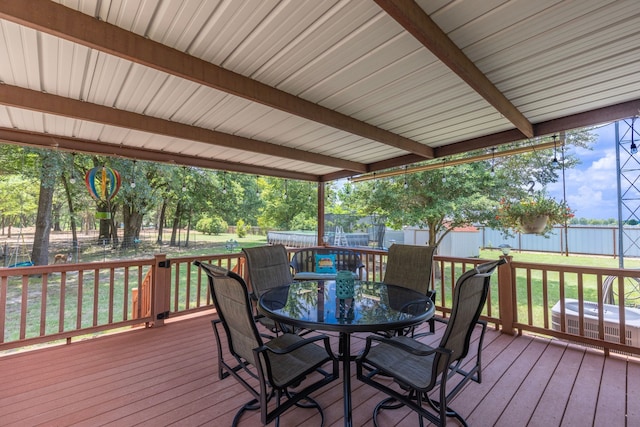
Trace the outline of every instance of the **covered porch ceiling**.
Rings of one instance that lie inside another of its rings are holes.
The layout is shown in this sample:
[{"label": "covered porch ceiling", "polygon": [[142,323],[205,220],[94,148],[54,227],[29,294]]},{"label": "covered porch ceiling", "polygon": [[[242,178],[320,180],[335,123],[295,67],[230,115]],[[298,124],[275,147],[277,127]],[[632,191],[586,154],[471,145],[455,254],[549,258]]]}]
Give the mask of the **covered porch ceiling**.
[{"label": "covered porch ceiling", "polygon": [[0,0],[0,141],[232,171],[322,182],[387,169],[637,115],[640,108],[640,7],[637,0],[506,0],[295,0]]}]

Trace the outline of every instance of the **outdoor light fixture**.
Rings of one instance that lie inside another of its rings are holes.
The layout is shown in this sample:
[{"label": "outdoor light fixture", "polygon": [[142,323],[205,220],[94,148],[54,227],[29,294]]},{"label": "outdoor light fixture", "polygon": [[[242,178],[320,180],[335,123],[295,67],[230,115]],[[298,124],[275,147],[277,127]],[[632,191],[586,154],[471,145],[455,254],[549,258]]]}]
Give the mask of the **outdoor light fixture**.
[{"label": "outdoor light fixture", "polygon": [[495,175],[495,168],[494,170],[495,162],[495,147],[492,147],[492,161],[490,173],[491,177],[494,177]]},{"label": "outdoor light fixture", "polygon": [[71,175],[69,181],[71,184],[75,184],[76,180],[75,175],[75,159],[76,153],[74,152],[73,151],[72,156]]},{"label": "outdoor light fixture", "polygon": [[136,187],[135,178],[136,160],[133,160],[132,173],[132,179],[130,185],[131,188],[134,189]]},{"label": "outdoor light fixture", "polygon": [[552,163],[555,167],[556,166],[558,165],[557,154],[556,139],[556,135],[553,135],[554,151],[554,157],[552,161]]},{"label": "outdoor light fixture", "polygon": [[406,178],[406,173],[407,167],[406,164],[404,168],[405,170],[404,184],[403,186],[405,190],[408,189],[408,184]]},{"label": "outdoor light fixture", "polygon": [[634,126],[635,118],[636,117],[632,118],[631,129],[631,139],[630,152],[632,155],[637,153],[638,151],[638,149],[634,141]]},{"label": "outdoor light fixture", "polygon": [[443,159],[442,168],[442,182],[444,183],[446,182],[445,169],[445,165],[446,161],[447,160]]},{"label": "outdoor light fixture", "polygon": [[226,195],[227,193],[227,173],[225,170],[223,173],[223,188],[222,193]]}]

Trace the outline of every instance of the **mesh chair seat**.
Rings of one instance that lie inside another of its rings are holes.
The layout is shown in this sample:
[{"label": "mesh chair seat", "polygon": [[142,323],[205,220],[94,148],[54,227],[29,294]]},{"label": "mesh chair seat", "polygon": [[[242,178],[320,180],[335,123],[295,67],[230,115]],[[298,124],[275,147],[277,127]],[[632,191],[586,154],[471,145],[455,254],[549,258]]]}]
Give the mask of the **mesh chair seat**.
[{"label": "mesh chair seat", "polygon": [[[308,373],[310,366],[318,367],[324,364],[327,360],[327,353],[324,348],[314,345],[307,345],[287,353],[280,354],[276,353],[271,353],[271,380],[274,386],[281,387],[296,381]],[[271,340],[265,344],[265,347],[275,352],[289,348],[294,345],[306,341],[298,335],[289,333],[281,335]]]},{"label": "mesh chair seat", "polygon": [[434,348],[406,336],[393,337],[393,343],[382,342],[371,348],[367,356],[367,361],[377,367],[382,372],[387,372],[394,377],[395,380],[404,385],[416,389],[425,389],[429,386],[432,375],[432,369],[433,362],[436,352]]}]

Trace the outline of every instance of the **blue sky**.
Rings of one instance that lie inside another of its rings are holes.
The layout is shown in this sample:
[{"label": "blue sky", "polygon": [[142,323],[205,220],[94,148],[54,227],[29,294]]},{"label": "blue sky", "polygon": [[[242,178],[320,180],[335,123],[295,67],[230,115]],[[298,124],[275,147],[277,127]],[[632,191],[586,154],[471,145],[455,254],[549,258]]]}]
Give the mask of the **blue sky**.
[{"label": "blue sky", "polygon": [[[573,169],[566,170],[565,176],[567,201],[569,205],[574,210],[577,218],[601,219],[618,218],[617,206],[616,150],[615,124],[611,123],[600,127],[591,132],[598,134],[598,140],[593,146],[593,150],[587,150],[579,148],[570,147],[581,161],[580,165]],[[558,200],[563,200],[562,180],[547,187],[547,192],[552,195]]]}]

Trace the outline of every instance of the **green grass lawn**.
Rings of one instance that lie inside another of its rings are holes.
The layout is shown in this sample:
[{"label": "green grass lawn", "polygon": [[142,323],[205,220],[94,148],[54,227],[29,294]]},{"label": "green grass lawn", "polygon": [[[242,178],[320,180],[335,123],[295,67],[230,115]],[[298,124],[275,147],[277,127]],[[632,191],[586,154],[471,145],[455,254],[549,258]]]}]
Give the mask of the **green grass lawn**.
[{"label": "green grass lawn", "polygon": [[[543,275],[541,271],[531,271],[530,285],[528,289],[526,272],[519,268],[516,279],[516,296],[518,321],[524,323],[530,323],[537,326],[543,326],[545,309],[550,320],[552,307],[561,299],[560,285],[561,287],[560,274],[555,272],[548,272],[546,276],[546,295],[544,286]],[[513,261],[523,262],[590,267],[619,268],[619,259],[611,257],[574,255],[564,256],[559,254],[524,252],[512,251]],[[579,276],[574,273],[565,273],[563,278],[564,292],[564,298],[578,299],[582,292],[582,298],[586,301],[598,301],[598,283],[595,275],[582,275],[582,290],[579,286]],[[624,284],[624,305],[631,307],[637,307],[640,302],[640,285],[633,279],[625,279]],[[625,269],[635,269],[640,268],[640,259],[627,257],[624,261]],[[479,258],[494,259],[499,256],[499,252],[494,250],[482,250]],[[492,282],[492,298],[497,302],[497,282],[494,278]],[[615,303],[618,303],[617,281],[614,281],[614,293]],[[532,312],[530,319],[529,315],[529,306]]]},{"label": "green grass lawn", "polygon": [[[512,250],[510,254],[514,261],[563,265],[569,265],[590,267],[619,268],[619,259],[614,257],[579,255],[572,255],[566,256],[556,253],[524,252],[520,252]],[[487,259],[495,259],[502,253],[498,250],[485,249],[480,251],[480,258]],[[625,268],[640,268],[640,258],[624,258]]]},{"label": "green grass lawn", "polygon": [[[80,262],[133,258],[147,258],[159,253],[166,254],[168,258],[236,253],[244,247],[266,245],[266,235],[251,235],[241,238],[234,234],[206,235],[192,232],[188,246],[174,246],[145,243],[134,249],[105,251],[102,247],[83,252]],[[107,323],[107,307],[114,305],[114,318],[122,316],[124,309],[124,271],[115,271],[114,293],[110,295],[108,271],[100,272],[97,286],[90,270],[83,278],[82,300],[78,300],[78,286],[77,273],[68,272],[64,289],[63,330],[74,329],[76,325],[77,305],[82,304],[81,327],[89,327],[93,322],[93,295],[97,292],[99,309],[97,324]],[[519,321],[526,319],[529,305],[533,307],[533,324],[541,324],[545,309],[550,310],[560,296],[558,273],[548,272],[546,303],[542,288],[542,274],[535,270],[531,277],[531,289],[527,290],[527,276],[519,271],[516,288]],[[513,259],[522,262],[617,268],[619,260],[612,257],[573,256],[566,257],[558,254],[517,252],[512,250]],[[5,338],[9,340],[16,339],[20,322],[22,286],[19,278],[9,281],[5,319],[6,323]],[[59,331],[60,318],[61,288],[58,278],[51,274],[46,294],[47,316],[45,330],[50,333]],[[27,337],[39,335],[41,306],[43,301],[40,287],[41,279],[34,278],[30,280],[27,300],[28,312],[28,324]],[[585,300],[597,300],[597,290],[594,276],[585,276],[583,293]],[[578,290],[574,274],[565,274],[565,298],[577,298]],[[481,250],[480,259],[496,259],[501,253],[496,250]],[[497,310],[497,278],[492,279],[492,306]],[[625,259],[626,268],[640,268],[640,259]],[[179,272],[179,283],[186,283],[186,276],[195,272],[181,268]],[[137,283],[136,272],[130,271],[129,284]],[[231,251],[226,244],[232,240],[238,243]],[[453,273],[457,278],[463,272],[459,265]],[[172,292],[184,293],[182,285],[176,289],[172,284]],[[195,304],[195,295],[192,289],[189,304]],[[186,296],[181,294],[178,298],[181,305]],[[201,295],[206,295],[206,285],[202,286]],[[446,300],[450,302],[450,295],[445,295]]]}]

